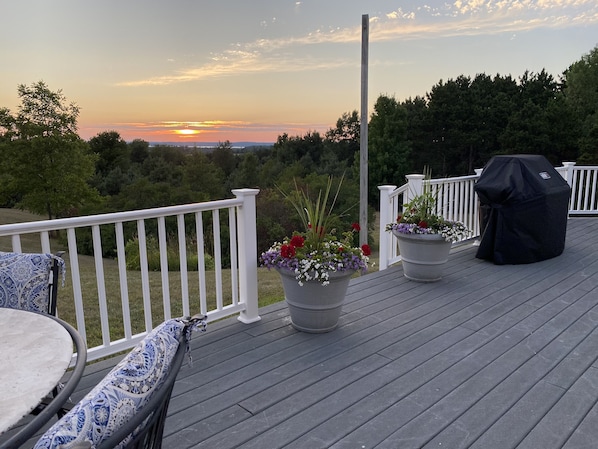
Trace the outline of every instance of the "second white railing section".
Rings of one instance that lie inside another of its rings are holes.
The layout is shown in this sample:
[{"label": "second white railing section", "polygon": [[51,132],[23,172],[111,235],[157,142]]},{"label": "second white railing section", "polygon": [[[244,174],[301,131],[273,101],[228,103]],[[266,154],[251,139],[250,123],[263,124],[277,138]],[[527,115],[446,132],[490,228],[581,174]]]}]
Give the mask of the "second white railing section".
[{"label": "second white railing section", "polygon": [[578,216],[583,215],[598,215],[598,166],[574,166],[574,163],[564,163],[564,166],[559,170],[571,187],[572,190],[569,211],[570,215]]},{"label": "second white railing section", "polygon": [[[463,222],[467,227],[473,231],[473,235],[479,235],[479,220],[477,198],[474,189],[475,182],[480,175],[472,175],[460,177],[430,180],[431,192],[436,199],[435,212],[450,220]],[[380,194],[380,230],[379,234],[380,250],[379,269],[384,270],[389,266],[401,260],[398,251],[396,240],[390,233],[385,230],[385,225],[395,221],[403,209],[403,205],[422,193],[423,187],[424,175],[418,174],[406,175],[408,183],[398,188],[393,185],[379,186]]]},{"label": "second white railing section", "polygon": [[[236,198],[210,202],[143,210],[5,225],[0,226],[0,237],[11,238],[13,252],[22,252],[21,237],[39,235],[41,252],[54,253],[66,249],[68,279],[72,284],[72,293],[76,318],[76,327],[88,344],[88,361],[131,348],[156,325],[156,320],[171,319],[173,306],[184,315],[207,314],[210,321],[237,314],[241,322],[250,323],[258,320],[256,219],[255,198],[259,191],[254,189],[238,189],[232,191]],[[113,232],[116,240],[117,272],[111,279],[118,278],[118,287],[112,289],[120,292],[119,310],[108,310],[107,288],[104,267],[106,262],[102,256],[102,234],[106,232]],[[136,227],[140,271],[135,275],[141,280],[132,287],[128,277],[134,276],[127,266],[126,242],[123,229],[124,225]],[[230,298],[223,300],[223,268],[221,248],[221,215],[228,215],[230,258]],[[81,272],[77,234],[90,231],[91,235],[95,272],[90,276]],[[175,276],[180,279],[180,297],[172,298],[169,286],[176,274],[169,271],[168,245],[177,247],[180,269]],[[157,236],[160,258],[159,275],[148,270],[147,229]],[[89,346],[87,308],[97,308],[101,330],[101,344]],[[207,301],[205,252],[213,253],[214,268],[208,272],[214,275],[215,300]],[[130,288],[141,289],[143,310],[133,311],[130,299]],[[197,271],[198,295],[190,296],[189,289],[189,271]],[[90,298],[89,286],[84,289],[82,277],[92,278],[97,287],[97,297]],[[143,314],[143,328],[135,333],[131,321],[132,313]],[[67,248],[61,247],[51,235],[59,232],[66,233]],[[189,270],[187,263],[190,250],[197,255],[197,266]],[[58,302],[58,314],[65,299],[59,287]],[[190,229],[195,241],[190,242],[190,236],[186,229]],[[208,217],[209,227],[204,219],[204,213]],[[177,224],[168,227],[167,221]],[[152,315],[152,302],[156,310]],[[155,282],[150,289],[150,280]],[[116,314],[118,318],[109,321]]]},{"label": "second white railing section", "polygon": [[[431,180],[432,193],[437,197],[436,212],[447,219],[462,222],[472,231],[471,238],[480,237],[480,226],[478,200],[474,190],[475,183],[481,174],[482,170],[476,170],[476,175]],[[379,186],[380,194],[380,229],[379,233],[380,251],[379,269],[384,270],[389,266],[401,260],[396,240],[390,233],[385,231],[385,224],[394,222],[403,209],[403,205],[415,196],[422,193],[424,175],[419,174],[406,175],[407,183],[400,187],[393,185],[387,185]],[[568,183],[572,190],[569,209],[569,215],[573,216],[590,215],[598,215],[598,166],[576,166],[574,162],[564,162],[563,166],[555,168]]]}]

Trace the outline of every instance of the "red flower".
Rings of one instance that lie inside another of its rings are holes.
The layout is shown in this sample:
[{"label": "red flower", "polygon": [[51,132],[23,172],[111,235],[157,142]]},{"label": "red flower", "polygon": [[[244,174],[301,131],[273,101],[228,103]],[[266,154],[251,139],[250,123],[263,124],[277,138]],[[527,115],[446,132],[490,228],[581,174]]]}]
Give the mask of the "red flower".
[{"label": "red flower", "polygon": [[298,235],[296,235],[291,238],[290,245],[294,246],[296,248],[300,248],[304,246],[304,242],[305,240],[302,236]]},{"label": "red flower", "polygon": [[428,228],[428,224],[427,222],[422,220],[418,224],[419,227],[424,228]]},{"label": "red flower", "polygon": [[340,246],[337,251],[339,252],[337,253],[341,253],[344,252],[344,248],[341,246]]},{"label": "red flower", "polygon": [[[318,226],[317,226],[315,230],[316,234],[317,234],[321,237],[324,236],[325,232],[325,231],[324,227]],[[311,223],[308,223],[308,229],[311,230],[313,228]]]},{"label": "red flower", "polygon": [[361,247],[362,251],[365,256],[370,256],[371,254],[371,249],[368,244],[363,244]]},{"label": "red flower", "polygon": [[401,221],[402,217],[402,216],[400,213],[397,217],[396,221],[399,222]]},{"label": "red flower", "polygon": [[291,258],[295,256],[296,252],[295,248],[293,245],[287,244],[283,244],[281,247],[281,256],[284,258]]},{"label": "red flower", "polygon": [[361,230],[360,224],[356,222],[351,225],[352,226],[352,230],[358,232]]}]

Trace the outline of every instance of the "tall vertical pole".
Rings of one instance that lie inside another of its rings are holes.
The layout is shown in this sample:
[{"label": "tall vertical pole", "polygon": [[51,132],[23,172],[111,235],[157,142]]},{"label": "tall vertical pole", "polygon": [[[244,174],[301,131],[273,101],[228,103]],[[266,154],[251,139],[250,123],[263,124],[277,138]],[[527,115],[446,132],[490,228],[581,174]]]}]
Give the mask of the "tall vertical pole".
[{"label": "tall vertical pole", "polygon": [[362,16],[362,40],[361,63],[361,107],[360,130],[360,228],[360,245],[368,243],[368,64],[369,30],[369,15],[366,14]]}]

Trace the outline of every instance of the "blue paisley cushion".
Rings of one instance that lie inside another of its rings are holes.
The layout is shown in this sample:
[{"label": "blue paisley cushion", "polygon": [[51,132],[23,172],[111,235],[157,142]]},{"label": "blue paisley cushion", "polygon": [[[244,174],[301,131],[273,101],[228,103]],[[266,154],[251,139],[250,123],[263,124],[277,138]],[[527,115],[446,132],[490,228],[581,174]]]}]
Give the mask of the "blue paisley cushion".
[{"label": "blue paisley cushion", "polygon": [[[170,369],[171,363],[179,344],[179,339],[185,327],[184,320],[170,319],[154,329],[77,404],[63,417],[42,435],[33,449],[63,449],[79,447],[94,447],[109,437],[149,401],[153,394],[158,391]],[[127,439],[120,444],[125,446]]]},{"label": "blue paisley cushion", "polygon": [[51,267],[54,259],[58,262],[64,279],[65,265],[62,258],[49,254],[35,254],[4,252],[0,252],[0,307],[4,307],[48,313],[49,293],[49,282],[51,274]]}]

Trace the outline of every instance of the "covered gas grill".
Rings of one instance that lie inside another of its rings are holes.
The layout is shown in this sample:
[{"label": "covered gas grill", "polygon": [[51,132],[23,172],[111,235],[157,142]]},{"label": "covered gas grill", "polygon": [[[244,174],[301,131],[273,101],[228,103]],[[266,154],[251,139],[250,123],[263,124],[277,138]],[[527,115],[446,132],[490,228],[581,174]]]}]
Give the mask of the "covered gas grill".
[{"label": "covered gas grill", "polygon": [[543,155],[509,155],[494,157],[489,161],[475,186],[475,190],[480,200],[481,229],[482,235],[476,257],[492,261],[497,264],[519,264],[536,262],[558,256],[564,251],[569,202],[571,190],[568,184]]}]

